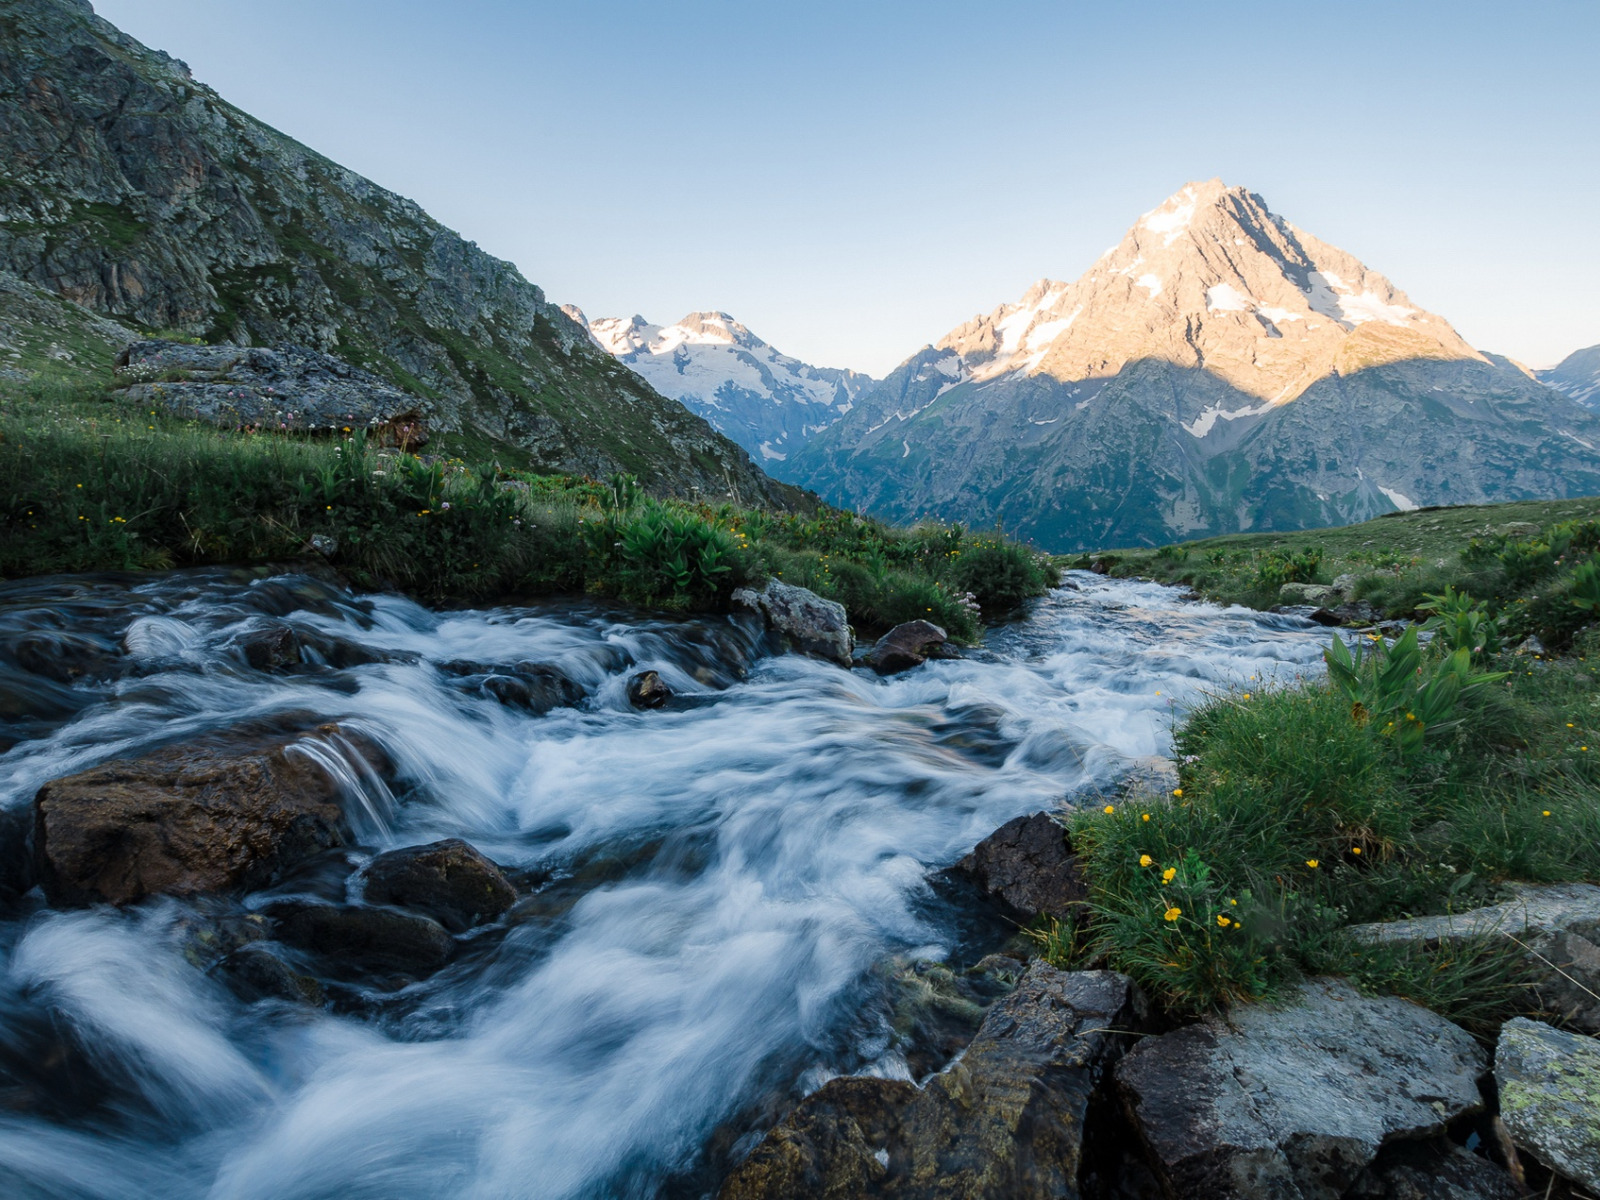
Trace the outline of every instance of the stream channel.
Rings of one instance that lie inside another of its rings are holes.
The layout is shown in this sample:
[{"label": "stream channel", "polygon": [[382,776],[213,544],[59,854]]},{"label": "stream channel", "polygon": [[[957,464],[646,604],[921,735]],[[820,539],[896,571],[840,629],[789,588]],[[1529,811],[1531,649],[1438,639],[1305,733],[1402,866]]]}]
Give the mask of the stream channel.
[{"label": "stream channel", "polygon": [[[335,722],[380,744],[394,765],[388,781],[348,769],[345,805],[360,847],[337,852],[339,871],[292,878],[235,906],[243,913],[293,891],[359,888],[349,871],[379,850],[459,836],[504,867],[534,901],[465,936],[451,965],[423,980],[347,982],[323,1008],[239,997],[193,948],[209,908],[173,899],[54,912],[35,890],[0,910],[0,1195],[104,1200],[695,1197],[714,1193],[721,1171],[805,1092],[846,1071],[916,1077],[930,1069],[895,1029],[893,974],[932,963],[969,964],[1009,932],[955,902],[937,875],[1009,818],[1109,791],[1139,757],[1167,753],[1174,719],[1207,690],[1257,687],[1319,670],[1328,633],[1303,619],[1183,600],[1177,589],[1075,573],[959,661],[937,661],[890,678],[778,653],[753,618],[661,619],[575,602],[440,613],[392,595],[359,596],[313,578],[204,569],[156,577],[62,577],[0,585],[0,802],[12,837],[42,783],[251,721]],[[460,663],[550,665],[582,695],[542,714],[506,702]],[[305,661],[276,671],[251,668],[240,647],[263,628],[294,628]],[[625,695],[630,675],[654,668],[676,695],[662,710],[636,712]],[[61,653],[88,663],[81,673],[48,678]],[[48,662],[29,672],[14,652],[25,642]]]}]

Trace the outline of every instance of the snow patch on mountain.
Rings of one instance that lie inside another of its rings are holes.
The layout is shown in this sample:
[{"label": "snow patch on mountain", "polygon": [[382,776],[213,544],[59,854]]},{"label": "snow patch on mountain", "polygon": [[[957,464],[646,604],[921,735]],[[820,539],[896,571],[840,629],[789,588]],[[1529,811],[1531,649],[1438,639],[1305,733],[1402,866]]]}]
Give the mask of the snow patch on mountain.
[{"label": "snow patch on mountain", "polygon": [[1574,352],[1555,367],[1535,372],[1535,377],[1541,382],[1561,392],[1580,404],[1590,408],[1600,408],[1600,344]]},{"label": "snow patch on mountain", "polygon": [[[581,309],[570,305],[563,308],[600,346],[641,375],[660,392],[684,404],[764,462],[780,463],[811,437],[850,411],[859,395],[876,382],[870,376],[846,369],[819,368],[782,354],[725,311],[696,311],[669,325],[654,325],[642,317],[588,319]],[[950,356],[959,375],[960,359]]]}]

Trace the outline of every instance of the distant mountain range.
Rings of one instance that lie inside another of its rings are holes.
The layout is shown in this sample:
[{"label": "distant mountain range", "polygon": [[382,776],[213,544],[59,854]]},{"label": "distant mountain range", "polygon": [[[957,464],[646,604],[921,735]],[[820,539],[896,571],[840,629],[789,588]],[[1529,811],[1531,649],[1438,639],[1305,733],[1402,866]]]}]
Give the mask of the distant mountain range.
[{"label": "distant mountain range", "polygon": [[669,327],[650,324],[643,317],[588,319],[581,310],[568,304],[562,310],[591,333],[596,343],[644,377],[657,390],[680,401],[765,464],[782,463],[807,440],[850,411],[860,394],[877,383],[871,377],[852,370],[816,367],[782,354],[725,312],[693,311]]},{"label": "distant mountain range", "polygon": [[141,44],[94,14],[85,0],[6,0],[0,7],[0,370],[16,374],[41,367],[105,370],[122,343],[156,330],[246,344],[299,343],[335,354],[422,398],[442,449],[597,476],[630,471],[655,491],[721,496],[731,493],[782,507],[800,498],[757,468],[745,452],[601,350],[517,270],[446,228],[416,206],[257,121],[193,78],[185,64]]},{"label": "distant mountain range", "polygon": [[[1004,527],[1056,550],[1154,543],[1223,532],[1337,525],[1416,506],[1600,493],[1600,418],[1507,359],[1475,350],[1441,317],[1420,308],[1383,276],[1271,212],[1259,195],[1214,180],[1187,186],[1144,216],[1075,283],[1041,280],[1019,300],[972,319],[908,359],[782,465],[783,474],[836,503],[899,519],[935,516]],[[1569,372],[1574,397],[1593,396],[1593,366]]]},{"label": "distant mountain range", "polygon": [[1539,380],[1589,408],[1600,409],[1600,344],[1574,352],[1554,367],[1536,372]]}]

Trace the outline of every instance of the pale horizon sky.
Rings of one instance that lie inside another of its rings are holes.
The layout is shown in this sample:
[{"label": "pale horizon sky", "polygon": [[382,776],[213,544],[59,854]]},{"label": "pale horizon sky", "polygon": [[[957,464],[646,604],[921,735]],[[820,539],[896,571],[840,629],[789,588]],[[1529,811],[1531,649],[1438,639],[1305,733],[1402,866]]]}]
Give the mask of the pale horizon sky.
[{"label": "pale horizon sky", "polygon": [[420,205],[489,252],[512,261],[556,303],[576,303],[592,317],[641,315],[664,325],[697,308],[726,310],[783,352],[815,364],[883,373],[957,324],[1020,296],[1037,278],[1075,279],[1138,218],[1188,181],[1216,176],[1262,194],[1273,210],[1381,272],[1478,346],[1542,367],[1600,340],[1600,71],[1600,3],[1547,3],[1176,4],[755,2],[557,4],[536,0],[97,0],[96,11],[132,35],[181,59],[233,104]]}]

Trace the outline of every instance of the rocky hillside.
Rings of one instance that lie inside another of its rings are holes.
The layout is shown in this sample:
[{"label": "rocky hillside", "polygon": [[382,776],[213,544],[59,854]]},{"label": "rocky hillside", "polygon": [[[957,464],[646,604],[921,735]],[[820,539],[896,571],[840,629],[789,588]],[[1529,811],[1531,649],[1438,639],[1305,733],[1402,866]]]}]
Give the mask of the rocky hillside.
[{"label": "rocky hillside", "polygon": [[563,311],[589,330],[597,343],[645,378],[662,393],[679,400],[767,465],[778,465],[814,435],[850,411],[858,397],[876,383],[871,377],[848,369],[814,367],[777,351],[725,312],[692,312],[671,326],[651,325],[642,316],[588,320],[579,308],[564,305]]},{"label": "rocky hillside", "polygon": [[911,357],[795,458],[788,472],[831,500],[901,519],[933,514],[1004,526],[1056,549],[1159,543],[1201,534],[1346,523],[1413,506],[1588,494],[1600,490],[1600,421],[1504,359],[1474,351],[1443,318],[1422,310],[1383,276],[1269,211],[1260,196],[1215,180],[1189,185],[1150,212],[1073,284],[1041,279],[1020,301],[975,318]]},{"label": "rocky hillside", "polygon": [[1536,372],[1538,380],[1590,408],[1600,407],[1600,344],[1576,351],[1554,367]]},{"label": "rocky hillside", "polygon": [[[784,503],[792,492],[768,479],[744,453],[599,349],[513,267],[445,228],[419,208],[253,119],[192,78],[185,64],[143,46],[94,15],[85,0],[0,0],[0,334],[12,371],[46,360],[105,364],[123,331],[172,331],[218,343],[297,344],[332,353],[430,402],[441,445],[463,452],[508,451],[534,467],[603,476],[618,469],[636,473],[654,490]],[[52,317],[64,298],[84,314]]]}]

